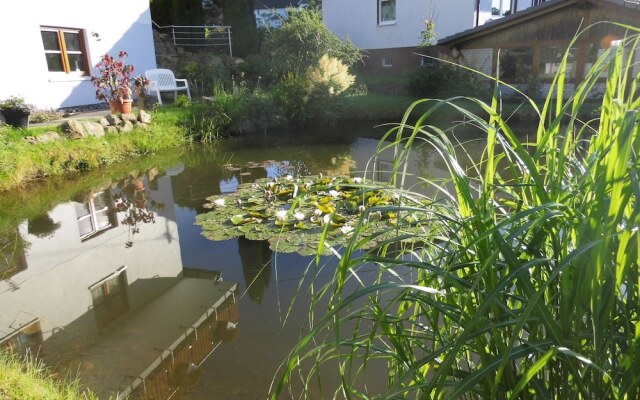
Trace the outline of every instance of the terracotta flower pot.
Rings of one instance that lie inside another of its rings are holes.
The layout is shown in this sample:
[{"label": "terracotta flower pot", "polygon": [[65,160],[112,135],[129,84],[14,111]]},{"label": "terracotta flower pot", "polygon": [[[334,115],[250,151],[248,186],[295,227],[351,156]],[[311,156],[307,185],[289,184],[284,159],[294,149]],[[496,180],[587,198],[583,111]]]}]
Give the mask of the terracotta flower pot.
[{"label": "terracotta flower pot", "polygon": [[111,113],[113,114],[117,114],[121,112],[121,105],[119,101],[117,100],[113,100],[113,99],[108,101]]},{"label": "terracotta flower pot", "polygon": [[109,102],[111,113],[116,114],[128,114],[132,112],[132,105],[133,99],[122,99],[124,100],[110,99]]},{"label": "terracotta flower pot", "polygon": [[144,182],[141,180],[136,180],[134,183],[134,189],[138,191],[141,190],[143,190],[145,187]]},{"label": "terracotta flower pot", "polygon": [[124,114],[130,114],[132,111],[132,104],[133,100],[131,99],[124,99],[121,104],[121,112]]}]

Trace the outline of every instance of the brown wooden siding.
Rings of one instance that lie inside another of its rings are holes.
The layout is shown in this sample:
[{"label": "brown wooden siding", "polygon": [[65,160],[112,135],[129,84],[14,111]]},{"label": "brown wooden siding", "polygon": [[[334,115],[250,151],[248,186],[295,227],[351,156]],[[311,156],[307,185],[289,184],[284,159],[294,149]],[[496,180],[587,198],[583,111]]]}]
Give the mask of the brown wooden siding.
[{"label": "brown wooden siding", "polygon": [[[566,49],[576,33],[596,22],[611,21],[637,26],[640,24],[640,12],[600,0],[584,0],[586,1],[559,3],[556,8],[541,10],[538,14],[533,13],[511,21],[505,21],[503,26],[488,27],[486,32],[474,32],[448,43],[448,47],[463,50],[494,49],[493,75],[497,71],[498,49],[530,48],[532,52],[531,68],[533,75],[539,76],[541,55],[545,48],[557,46]],[[576,54],[574,82],[579,81],[584,75],[589,56],[590,49],[608,48],[612,40],[624,38],[626,29],[610,24],[599,24],[589,28],[586,34],[581,36],[574,45]],[[511,82],[525,82],[531,77],[521,77]]]}]

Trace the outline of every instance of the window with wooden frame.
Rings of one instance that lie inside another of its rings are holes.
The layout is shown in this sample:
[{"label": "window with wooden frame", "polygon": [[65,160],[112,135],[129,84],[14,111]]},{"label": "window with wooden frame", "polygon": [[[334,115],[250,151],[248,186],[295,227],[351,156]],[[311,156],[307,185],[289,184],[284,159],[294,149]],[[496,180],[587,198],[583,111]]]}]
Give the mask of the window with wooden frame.
[{"label": "window with wooden frame", "polygon": [[50,27],[41,27],[41,35],[47,64],[49,72],[78,73],[85,75],[89,74],[88,62],[84,32],[78,29],[73,29]]}]

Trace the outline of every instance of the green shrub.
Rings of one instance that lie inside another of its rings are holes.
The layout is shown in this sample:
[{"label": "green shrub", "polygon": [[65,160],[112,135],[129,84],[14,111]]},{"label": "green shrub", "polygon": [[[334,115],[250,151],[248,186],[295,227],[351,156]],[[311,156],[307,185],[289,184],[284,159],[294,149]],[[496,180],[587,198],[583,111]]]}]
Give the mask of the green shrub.
[{"label": "green shrub", "polygon": [[183,94],[179,94],[181,95],[178,95],[174,102],[174,106],[181,108],[190,108],[192,104],[190,99],[185,95]]},{"label": "green shrub", "polygon": [[267,92],[259,90],[255,90],[247,99],[247,117],[254,126],[259,130],[264,130],[282,125],[286,122],[283,111],[277,104],[272,92]]},{"label": "green shrub", "polygon": [[183,59],[178,68],[180,76],[188,79],[193,96],[211,96],[216,87],[221,87],[231,89],[232,85],[231,76],[231,72],[221,63],[217,56],[204,54],[198,54],[193,58]]},{"label": "green shrub", "polygon": [[307,75],[290,73],[285,78],[273,88],[274,94],[275,104],[282,109],[284,117],[292,123],[296,125],[306,125],[311,123],[334,124],[341,115],[343,107],[342,96],[331,94],[331,86],[321,83],[316,85]]},{"label": "green shrub", "polygon": [[424,65],[417,69],[408,76],[407,85],[407,89],[410,94],[416,97],[445,98],[456,96],[472,96],[485,99],[490,95],[490,91],[489,84],[486,79],[473,72],[457,66],[441,62],[435,62],[430,65]]},{"label": "green shrub", "polygon": [[270,72],[272,67],[269,59],[259,54],[251,54],[243,59],[243,62],[238,65],[237,68],[239,72],[244,74],[244,79],[248,80],[250,88],[260,88],[269,86],[272,82],[272,76]]}]

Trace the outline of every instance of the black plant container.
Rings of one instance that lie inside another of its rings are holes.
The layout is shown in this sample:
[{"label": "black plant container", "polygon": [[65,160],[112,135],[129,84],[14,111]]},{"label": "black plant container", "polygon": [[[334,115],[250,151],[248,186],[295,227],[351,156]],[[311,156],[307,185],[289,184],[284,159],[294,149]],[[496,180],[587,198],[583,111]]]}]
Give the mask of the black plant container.
[{"label": "black plant container", "polygon": [[2,109],[0,112],[4,118],[5,122],[10,125],[16,128],[24,128],[28,127],[30,111],[17,110],[9,109]]}]

